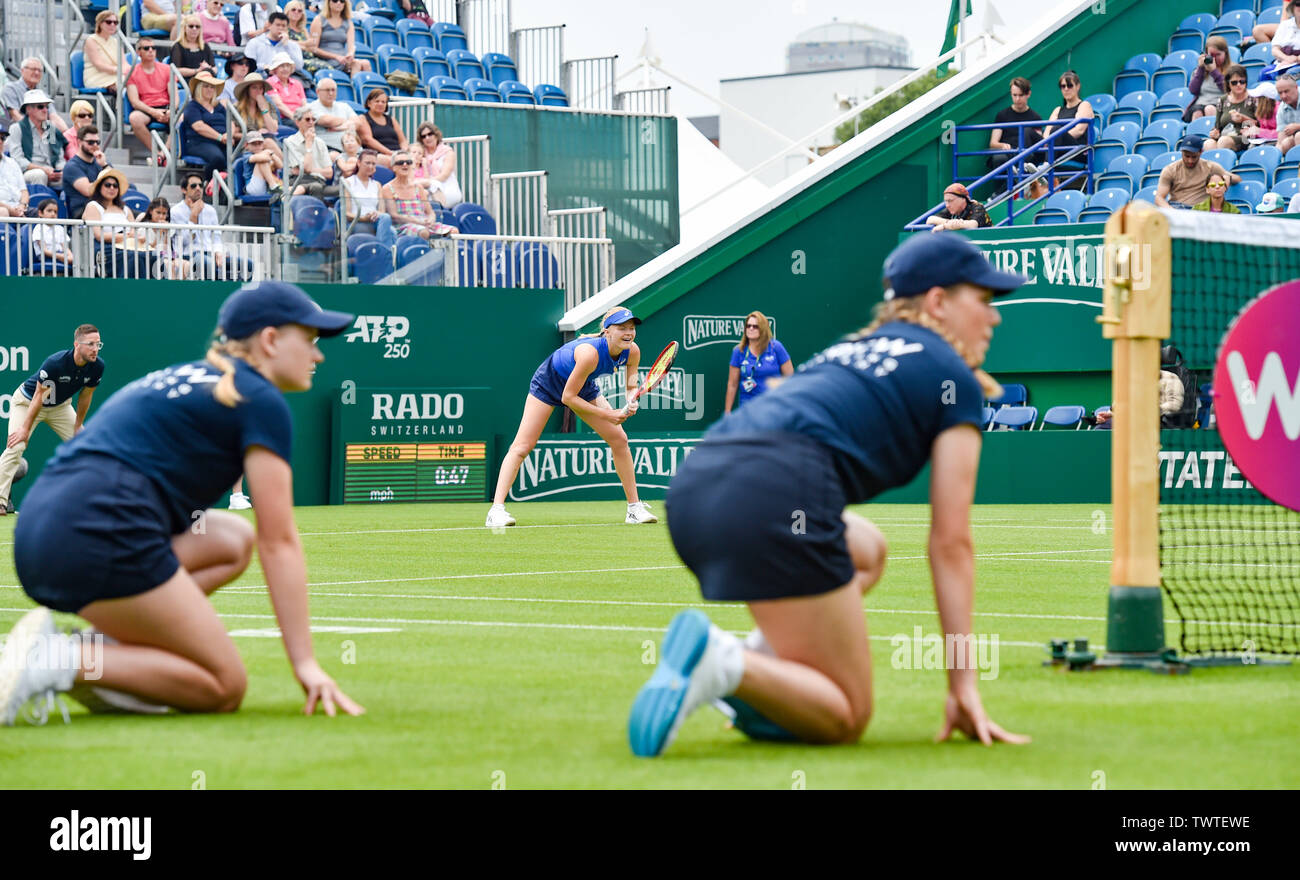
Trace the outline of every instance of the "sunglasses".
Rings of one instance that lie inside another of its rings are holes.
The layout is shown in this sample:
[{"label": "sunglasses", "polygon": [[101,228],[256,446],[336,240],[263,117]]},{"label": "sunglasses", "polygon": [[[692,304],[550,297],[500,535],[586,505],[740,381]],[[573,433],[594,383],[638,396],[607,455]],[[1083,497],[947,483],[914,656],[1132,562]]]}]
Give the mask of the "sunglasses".
[{"label": "sunglasses", "polygon": [[120,185],[114,180],[105,180],[101,185],[102,188],[112,188],[119,189]]},{"label": "sunglasses", "polygon": [[186,189],[202,189],[203,184],[199,182],[192,182],[186,186]]},{"label": "sunglasses", "polygon": [[186,25],[186,29],[201,29],[201,25],[200,25],[188,24],[190,25]]},{"label": "sunglasses", "polygon": [[1206,188],[1213,189],[1217,189],[1226,188],[1226,183],[1209,183]]},{"label": "sunglasses", "polygon": [[1246,84],[1248,80],[1242,79],[1234,79],[1229,81],[1229,85],[1233,85]]},{"label": "sunglasses", "polygon": [[152,45],[145,46],[137,46],[138,51],[142,52],[147,51],[156,51],[156,47]]},{"label": "sunglasses", "polygon": [[1074,83],[1060,83],[1059,88],[1063,90],[1069,88],[1073,88],[1078,86]]},{"label": "sunglasses", "polygon": [[755,323],[746,324],[746,329],[759,329],[759,324]]},{"label": "sunglasses", "polygon": [[83,140],[82,143],[86,146],[91,147],[95,147],[100,145],[102,141],[98,140]]},{"label": "sunglasses", "polygon": [[93,113],[87,112],[79,112],[81,113],[74,114],[74,118],[93,118]]},{"label": "sunglasses", "polygon": [[437,136],[432,132],[426,132],[420,136],[421,139],[425,139],[427,138]]},{"label": "sunglasses", "polygon": [[393,167],[400,167],[413,165],[413,160],[400,160],[393,163]]},{"label": "sunglasses", "polygon": [[102,23],[112,25],[116,25],[120,22],[116,19],[107,19]]}]

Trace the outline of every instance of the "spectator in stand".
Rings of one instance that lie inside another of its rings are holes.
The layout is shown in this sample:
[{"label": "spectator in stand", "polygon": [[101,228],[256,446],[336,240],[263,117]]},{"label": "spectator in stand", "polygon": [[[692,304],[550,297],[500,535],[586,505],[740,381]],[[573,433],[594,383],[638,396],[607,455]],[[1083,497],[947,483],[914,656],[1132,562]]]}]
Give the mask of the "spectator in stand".
[{"label": "spectator in stand", "polygon": [[[1251,35],[1254,43],[1264,44],[1272,42],[1280,25],[1280,21],[1292,13],[1292,3],[1288,2],[1280,14],[1279,21],[1262,21],[1267,18],[1266,11],[1261,11],[1257,21],[1263,22],[1255,24]],[[1274,12],[1273,17],[1279,17]]]},{"label": "spectator in stand", "polygon": [[431,207],[431,202],[425,190],[414,181],[413,174],[414,158],[404,149],[394,153],[391,160],[395,178],[383,187],[381,192],[385,200],[385,210],[390,216],[399,234],[415,235],[427,240],[436,235],[443,235],[454,229],[439,222]]},{"label": "spectator in stand", "polygon": [[206,0],[204,7],[198,14],[201,25],[201,34],[204,45],[211,45],[214,49],[232,47],[237,45],[230,22],[223,13],[223,0]]},{"label": "spectator in stand", "polygon": [[94,183],[109,164],[101,148],[102,136],[96,126],[86,125],[81,130],[78,137],[79,145],[78,153],[68,160],[63,171],[63,191],[69,219],[80,219],[93,190]]},{"label": "spectator in stand", "polygon": [[276,56],[283,53],[288,55],[294,68],[303,67],[302,53],[298,45],[287,37],[287,16],[282,12],[275,12],[270,15],[267,31],[245,44],[245,54],[254,61],[258,69],[270,71],[275,67]]},{"label": "spectator in stand", "polygon": [[1193,206],[1192,211],[1206,211],[1216,213],[1241,214],[1240,209],[1225,200],[1226,191],[1228,186],[1225,174],[1211,174],[1206,187],[1206,198]]},{"label": "spectator in stand", "polygon": [[215,74],[216,62],[213,50],[205,44],[202,32],[202,25],[198,15],[186,15],[183,20],[179,37],[173,45],[170,56],[171,64],[186,81],[202,70]]},{"label": "spectator in stand", "polygon": [[287,37],[298,46],[302,56],[304,69],[313,76],[317,70],[333,66],[326,61],[313,54],[310,27],[306,18],[306,7],[301,0],[292,0],[284,6],[284,13],[288,18]]},{"label": "spectator in stand", "polygon": [[[41,89],[44,68],[39,58],[29,57],[22,61],[20,78],[7,83],[0,91],[0,101],[3,105],[7,121],[15,123],[23,119],[22,106],[23,97],[28,91]],[[61,131],[65,131],[72,126],[51,108],[50,121]]]},{"label": "spectator in stand", "polygon": [[1268,192],[1264,196],[1259,204],[1255,206],[1255,214],[1280,214],[1287,212],[1287,206],[1283,201],[1282,196],[1275,192]]},{"label": "spectator in stand", "polygon": [[226,80],[219,98],[219,103],[227,103],[233,106],[236,102],[235,89],[252,70],[252,63],[243,53],[237,53],[228,59],[225,64]]},{"label": "spectator in stand", "polygon": [[[142,247],[154,261],[152,277],[162,280],[185,280],[191,278],[191,262],[182,256],[178,233],[172,229],[139,228],[137,234]],[[158,197],[149,204],[145,217],[146,221],[153,224],[170,225],[171,207],[165,199]]]},{"label": "spectator in stand", "polygon": [[358,160],[356,172],[353,176],[344,178],[342,185],[344,196],[345,215],[350,224],[349,229],[354,232],[376,234],[377,230],[376,224],[380,216],[382,196],[381,185],[372,177],[377,166],[377,154],[372,150],[363,150]]},{"label": "spectator in stand", "polygon": [[352,10],[349,0],[326,0],[324,10],[311,24],[310,31],[312,52],[331,66],[351,74],[371,70],[369,60],[355,58],[355,28],[352,18]]},{"label": "spectator in stand", "polygon": [[334,168],[325,144],[315,135],[316,115],[306,106],[299,108],[294,115],[299,132],[285,140],[284,147],[287,178],[294,186],[293,195],[309,195],[323,199],[339,196],[339,188],[334,181]]},{"label": "spectator in stand", "polygon": [[1279,139],[1278,148],[1285,154],[1297,143],[1297,136],[1300,132],[1300,90],[1295,79],[1287,74],[1277,78],[1275,85],[1278,93],[1278,108],[1275,122]]},{"label": "spectator in stand", "polygon": [[[1012,126],[1005,129],[999,128],[991,130],[989,149],[1005,151],[1000,155],[987,157],[987,165],[992,170],[1010,159],[1013,155],[1035,144],[1042,139],[1043,131],[1041,127],[1026,127]],[[993,122],[999,124],[1041,121],[1041,116],[1028,106],[1031,90],[1030,80],[1017,76],[1010,83],[1011,106],[998,112]],[[1031,174],[1037,168],[1029,168]]]},{"label": "spectator in stand", "polygon": [[1221,36],[1216,35],[1207,38],[1205,51],[1191,78],[1188,87],[1194,98],[1184,112],[1184,121],[1189,122],[1194,118],[1215,115],[1218,101],[1227,93],[1226,74],[1231,63],[1227,41]]},{"label": "spectator in stand", "polygon": [[248,162],[244,165],[246,177],[243,182],[246,193],[253,196],[261,196],[282,191],[283,185],[279,175],[283,166],[281,154],[277,146],[274,149],[262,132],[255,130],[248,134],[245,140],[244,154],[248,157]]},{"label": "spectator in stand", "polygon": [[247,130],[259,130],[273,138],[279,135],[283,127],[278,109],[266,96],[266,84],[259,74],[254,72],[248,74],[235,89],[236,101],[236,110],[241,121],[241,130],[247,125]]},{"label": "spectator in stand", "polygon": [[131,74],[131,66],[123,56],[119,27],[120,23],[116,8],[99,12],[95,19],[95,32],[87,37],[83,46],[85,63],[83,77],[85,87],[89,89],[105,89],[112,93],[116,91],[119,68],[123,81]]},{"label": "spectator in stand", "polygon": [[[55,274],[65,275],[73,260],[69,236],[65,226],[57,223],[42,223],[34,226],[31,233],[30,241],[34,263],[51,262],[55,267]],[[58,204],[54,199],[46,198],[37,206],[37,216],[46,220],[58,220]]]},{"label": "spectator in stand", "polygon": [[1248,95],[1256,101],[1255,119],[1247,122],[1242,130],[1249,146],[1263,143],[1276,143],[1278,136],[1277,128],[1278,92],[1274,82],[1262,82],[1248,91]]},{"label": "spectator in stand", "polygon": [[1243,131],[1248,123],[1254,123],[1256,119],[1256,101],[1248,94],[1247,87],[1248,78],[1246,70],[1238,64],[1229,66],[1227,74],[1228,94],[1221,98],[1216,106],[1216,127],[1210,131],[1207,145],[1212,141],[1216,141],[1219,148],[1232,150],[1240,154],[1247,146]]},{"label": "spectator in stand", "polygon": [[[1088,143],[1088,132],[1090,125],[1087,121],[1095,117],[1093,109],[1088,101],[1081,99],[1081,82],[1078,74],[1068,69],[1059,79],[1058,87],[1062,95],[1062,104],[1054,109],[1049,119],[1053,121],[1067,119],[1080,119],[1080,124],[1070,127],[1067,133],[1057,138],[1055,142],[1055,151],[1053,155],[1059,160],[1060,156],[1074,147]],[[1084,189],[1084,180],[1083,176],[1067,185],[1071,189]],[[1049,138],[1060,129],[1059,125],[1044,128],[1045,138]],[[1077,158],[1066,164],[1065,168],[1084,167],[1082,160]]]},{"label": "spectator in stand", "polygon": [[[140,252],[135,234],[124,227],[92,226],[91,233],[96,243],[96,254],[103,257],[102,274],[107,277],[120,278],[148,278],[148,263],[146,255]],[[83,219],[88,221],[131,222],[136,219],[130,209],[123,204],[122,195],[128,185],[124,174],[114,168],[106,168],[94,182],[91,197],[84,208]]]},{"label": "spectator in stand", "polygon": [[238,18],[240,42],[246,47],[251,40],[265,34],[269,27],[269,20],[271,15],[279,10],[278,4],[273,0],[266,0],[262,2],[258,0],[253,0],[241,6]]},{"label": "spectator in stand", "polygon": [[29,201],[29,195],[22,171],[15,159],[3,152],[10,134],[10,126],[0,120],[0,217],[21,217],[26,215]]},{"label": "spectator in stand", "polygon": [[223,171],[227,170],[226,149],[228,138],[226,112],[217,103],[218,90],[222,87],[222,82],[205,69],[199,73],[190,81],[191,99],[185,106],[181,130],[183,155],[194,156],[202,159],[205,167],[204,178],[210,178],[213,171]]},{"label": "spectator in stand", "polygon": [[271,76],[267,79],[268,97],[275,105],[282,119],[295,118],[296,112],[306,104],[305,90],[294,76],[294,63],[287,53],[277,53],[271,64]]},{"label": "spectator in stand", "polygon": [[66,162],[65,157],[66,141],[56,128],[48,122],[52,100],[42,91],[37,89],[26,92],[22,102],[24,118],[10,130],[14,140],[9,145],[10,154],[17,162],[22,172],[26,183],[46,185],[56,188],[61,187],[61,173]]},{"label": "spectator in stand", "polygon": [[317,119],[317,136],[324,142],[328,149],[337,154],[342,152],[342,138],[345,133],[355,132],[358,122],[358,115],[352,107],[337,100],[338,88],[337,83],[330,79],[323,79],[316,85],[317,99],[308,106]]},{"label": "spectator in stand", "polygon": [[433,25],[435,23],[433,18],[429,14],[425,3],[421,0],[398,0],[399,4],[403,10],[405,17],[419,20],[429,25]]},{"label": "spectator in stand", "polygon": [[364,104],[367,112],[358,119],[357,131],[362,147],[375,150],[380,165],[391,167],[393,154],[399,150],[406,150],[409,145],[404,133],[392,117],[387,114],[388,96],[384,89],[374,88],[367,93]]},{"label": "spectator in stand", "polygon": [[988,227],[992,224],[986,209],[981,203],[972,199],[966,187],[959,183],[954,183],[945,189],[943,196],[944,208],[927,219],[927,224],[933,227],[931,232]]},{"label": "spectator in stand", "polygon": [[431,197],[444,207],[451,208],[463,202],[464,196],[456,176],[457,159],[454,150],[444,142],[441,130],[431,122],[424,122],[417,128],[417,146],[422,148],[415,172],[416,181],[428,189]]},{"label": "spectator in stand", "polygon": [[[132,71],[126,85],[126,90],[132,109],[129,116],[129,125],[137,138],[147,149],[152,149],[149,125],[155,123],[167,125],[171,118],[169,89],[171,73],[169,66],[157,61],[157,48],[151,38],[143,37],[136,43],[140,61]],[[165,164],[165,157],[160,153],[157,158],[159,166]]]},{"label": "spectator in stand", "polygon": [[1281,21],[1272,40],[1272,53],[1275,63],[1274,69],[1279,72],[1283,72],[1300,63],[1300,4],[1293,1],[1286,4]]},{"label": "spectator in stand", "polygon": [[1202,201],[1212,175],[1220,175],[1231,185],[1240,182],[1241,178],[1236,174],[1228,172],[1216,163],[1202,158],[1202,139],[1195,135],[1187,135],[1179,142],[1178,147],[1182,154],[1182,158],[1165,167],[1161,172],[1155,196],[1155,204],[1159,207],[1190,208]]},{"label": "spectator in stand", "polygon": [[[70,159],[78,152],[77,133],[78,129],[87,125],[91,125],[95,122],[93,106],[86,100],[78,100],[73,102],[69,110],[69,115],[72,120],[72,125],[61,131],[68,145],[65,149],[65,157]],[[52,112],[52,123],[54,121]]]},{"label": "spectator in stand", "polygon": [[175,0],[143,0],[140,25],[142,30],[164,30],[168,32],[169,38],[174,37],[178,18]]},{"label": "spectator in stand", "polygon": [[361,150],[360,143],[354,131],[348,131],[341,136],[342,150],[335,158],[335,163],[340,179],[345,179],[356,174],[358,170],[358,166]]},{"label": "spectator in stand", "polygon": [[[226,278],[239,273],[239,263],[226,253],[220,233],[213,229],[182,229],[177,232],[177,253],[186,258],[200,279]],[[200,174],[192,172],[184,175],[182,187],[184,199],[171,207],[171,222],[180,227],[201,226],[218,227],[219,222],[215,209],[203,201],[203,181]],[[250,266],[244,265],[244,275],[252,271]]]}]

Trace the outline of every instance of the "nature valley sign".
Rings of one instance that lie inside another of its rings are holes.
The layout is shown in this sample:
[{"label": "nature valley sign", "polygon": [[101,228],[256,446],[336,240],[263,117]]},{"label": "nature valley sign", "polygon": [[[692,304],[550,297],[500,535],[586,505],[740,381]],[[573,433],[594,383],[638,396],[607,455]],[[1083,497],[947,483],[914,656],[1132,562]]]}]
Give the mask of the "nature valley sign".
[{"label": "nature valley sign", "polygon": [[[543,435],[523,463],[509,493],[509,500],[597,500],[623,498],[624,494],[614,465],[612,451],[602,439],[583,434]],[[700,440],[700,434],[646,436],[629,439],[638,489],[642,497],[661,498],[678,466]]]},{"label": "nature valley sign", "polygon": [[[734,347],[739,344],[743,334],[747,315],[687,315],[683,317],[682,342],[684,349],[688,351],[714,344],[727,344]],[[767,315],[772,336],[776,336],[776,318]]]}]

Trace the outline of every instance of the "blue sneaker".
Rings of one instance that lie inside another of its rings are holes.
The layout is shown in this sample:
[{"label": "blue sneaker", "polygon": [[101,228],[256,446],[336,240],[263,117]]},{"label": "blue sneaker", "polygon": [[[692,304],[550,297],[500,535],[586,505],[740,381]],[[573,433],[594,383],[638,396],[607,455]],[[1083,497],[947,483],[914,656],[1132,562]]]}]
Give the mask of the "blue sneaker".
[{"label": "blue sneaker", "polygon": [[661,644],[659,664],[654,674],[638,693],[631,711],[628,724],[629,743],[634,754],[644,757],[658,756],[672,741],[685,718],[701,704],[722,696],[725,691],[720,659],[722,650],[708,650],[724,638],[734,639],[712,625],[708,617],[698,609],[681,611],[674,617]]}]

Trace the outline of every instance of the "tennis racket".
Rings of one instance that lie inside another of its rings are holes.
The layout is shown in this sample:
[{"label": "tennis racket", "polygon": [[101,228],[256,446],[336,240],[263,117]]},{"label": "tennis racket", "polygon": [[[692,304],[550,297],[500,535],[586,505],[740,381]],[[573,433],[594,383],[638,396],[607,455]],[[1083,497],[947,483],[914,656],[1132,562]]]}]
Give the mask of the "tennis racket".
[{"label": "tennis racket", "polygon": [[651,367],[645,381],[633,393],[624,409],[624,413],[645,394],[654,389],[667,374],[677,355],[678,349],[678,343],[674,341],[668,344],[658,356]]}]

